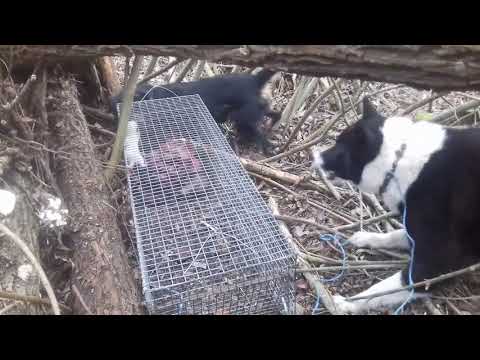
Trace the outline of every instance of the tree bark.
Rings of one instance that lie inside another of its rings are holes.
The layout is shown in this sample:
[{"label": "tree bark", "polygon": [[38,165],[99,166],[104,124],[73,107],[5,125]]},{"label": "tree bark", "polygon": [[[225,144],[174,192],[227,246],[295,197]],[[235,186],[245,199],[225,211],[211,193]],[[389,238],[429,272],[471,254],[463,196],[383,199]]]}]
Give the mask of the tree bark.
[{"label": "tree bark", "polygon": [[[3,219],[3,224],[20,237],[39,260],[39,245],[38,240],[40,228],[37,217],[29,199],[27,193],[35,188],[26,173],[20,173],[13,167],[14,161],[11,156],[4,154],[4,145],[0,140],[0,147],[2,151],[0,158],[0,175],[5,182],[1,183],[1,188],[13,192],[16,196],[16,203],[13,212]],[[29,260],[15,243],[0,234],[0,290],[21,295],[40,297],[41,286],[39,277]],[[40,314],[51,313],[51,308],[20,302],[5,314]],[[0,300],[0,312],[13,301]],[[20,267],[28,269],[24,276],[19,276]]]},{"label": "tree bark", "polygon": [[141,313],[139,292],[135,283],[116,220],[114,208],[110,204],[100,166],[95,159],[94,146],[77,97],[77,90],[73,81],[52,78],[53,84],[49,86],[48,109],[50,127],[55,130],[55,139],[60,153],[56,156],[56,166],[57,182],[63,194],[69,213],[69,228],[71,229],[74,248],[73,260],[74,264],[74,272],[72,278],[72,291],[75,295],[72,307],[74,314],[84,314],[90,312],[97,314],[136,314]]},{"label": "tree bark", "polygon": [[102,57],[97,60],[97,64],[99,71],[101,77],[104,85],[108,90],[111,96],[117,95],[121,90],[121,85],[115,70],[115,64],[111,60],[111,58],[107,57]]},{"label": "tree bark", "polygon": [[70,60],[80,57],[92,57],[121,55],[126,56],[134,54],[201,59],[216,62],[224,62],[253,68],[259,66],[311,76],[323,77],[328,76],[394,83],[402,83],[419,89],[450,90],[480,89],[480,45],[36,45],[0,45],[0,56],[7,59],[12,58],[15,63],[36,62],[39,58],[57,61],[61,59]]}]

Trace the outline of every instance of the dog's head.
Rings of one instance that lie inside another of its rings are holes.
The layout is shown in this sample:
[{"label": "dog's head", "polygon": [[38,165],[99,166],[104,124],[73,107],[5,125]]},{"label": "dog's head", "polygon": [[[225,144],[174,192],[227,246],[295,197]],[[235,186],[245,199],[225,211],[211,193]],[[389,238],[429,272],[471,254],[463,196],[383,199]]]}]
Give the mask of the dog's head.
[{"label": "dog's head", "polygon": [[386,118],[379,114],[367,98],[364,98],[362,118],[357,122],[342,132],[338,137],[335,146],[321,153],[317,148],[312,151],[313,158],[312,169],[324,170],[331,178],[337,177],[345,180],[349,180],[358,185],[360,183],[362,174],[364,167],[378,155],[383,139],[381,129]]}]

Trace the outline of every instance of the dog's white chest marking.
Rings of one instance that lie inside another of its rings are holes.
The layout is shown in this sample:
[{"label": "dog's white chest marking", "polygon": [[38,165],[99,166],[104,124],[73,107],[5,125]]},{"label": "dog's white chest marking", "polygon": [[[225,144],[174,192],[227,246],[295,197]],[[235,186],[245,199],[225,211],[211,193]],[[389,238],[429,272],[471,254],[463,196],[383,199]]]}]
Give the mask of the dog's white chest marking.
[{"label": "dog's white chest marking", "polygon": [[386,120],[382,129],[383,141],[379,153],[373,161],[366,165],[362,173],[361,179],[359,187],[362,191],[373,193],[377,192],[395,160],[395,152],[400,148],[403,143],[406,144],[406,149],[402,157],[398,163],[394,178],[389,184],[383,196],[385,202],[391,210],[395,210],[397,206],[410,186],[417,178],[419,174],[432,155],[443,147],[446,136],[445,129],[439,125],[426,122],[413,123],[409,118],[403,117],[393,117]]}]

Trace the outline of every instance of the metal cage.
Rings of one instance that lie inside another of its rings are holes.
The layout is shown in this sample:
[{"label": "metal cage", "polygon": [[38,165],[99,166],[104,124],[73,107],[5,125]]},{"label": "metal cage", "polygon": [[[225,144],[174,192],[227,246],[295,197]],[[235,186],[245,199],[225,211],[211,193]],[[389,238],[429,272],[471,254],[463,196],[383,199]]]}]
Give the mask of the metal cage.
[{"label": "metal cage", "polygon": [[130,115],[125,150],[128,179],[144,293],[149,311],[153,314],[267,314],[292,313],[294,308],[294,274],[295,256],[271,212],[203,102],[197,95],[134,102]]}]

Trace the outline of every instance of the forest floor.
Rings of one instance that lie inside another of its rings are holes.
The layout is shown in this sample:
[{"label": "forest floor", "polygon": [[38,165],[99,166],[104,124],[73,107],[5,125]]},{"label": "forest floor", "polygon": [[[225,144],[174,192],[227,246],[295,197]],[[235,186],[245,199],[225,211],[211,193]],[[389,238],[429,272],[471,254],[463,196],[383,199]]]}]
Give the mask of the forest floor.
[{"label": "forest floor", "polygon": [[[307,139],[313,131],[321,127],[335,116],[342,113],[324,137],[319,147],[326,148],[333,144],[337,135],[346,127],[358,119],[358,109],[344,113],[345,109],[367,94],[377,109],[386,116],[397,114],[412,105],[433,96],[432,92],[418,90],[405,86],[385,83],[321,78],[313,80],[318,82],[311,93],[295,108],[289,121],[274,130],[269,138],[275,145],[274,154],[286,142],[295,126],[316,99],[338,80],[336,89],[323,99],[301,127],[291,143],[289,149]],[[311,221],[331,229],[341,226],[357,224],[340,233],[346,238],[361,228],[370,231],[383,232],[401,227],[401,218],[397,217],[368,224],[370,219],[381,215],[387,211],[377,199],[368,194],[360,194],[357,188],[346,182],[337,182],[332,185],[340,197],[336,199],[333,191],[319,192],[285,184],[295,195],[269,183],[252,177],[264,199],[273,198],[277,201],[281,214]],[[347,245],[345,249],[349,260],[366,262],[370,264],[346,270],[337,281],[324,283],[331,293],[352,296],[400,270],[397,260],[406,260],[408,254],[355,249]],[[406,306],[404,314],[480,314],[480,306],[480,276],[472,273],[456,278],[453,282],[434,291],[430,301],[417,301]],[[295,241],[304,252],[341,260],[341,254],[335,246],[320,240],[320,236],[326,232],[306,223],[287,223],[288,227]],[[480,99],[480,94],[475,92],[451,92],[437,98],[414,110],[409,115],[421,120],[428,119],[432,116],[472,100],[472,96]],[[272,107],[283,112],[302,82],[299,76],[283,73],[272,82]],[[311,156],[309,151],[301,151],[268,164],[277,169],[300,176],[310,175]],[[297,303],[301,305],[305,314],[328,314],[321,304],[313,312],[317,297],[301,274],[298,274],[296,282]],[[121,221],[124,225],[125,235],[132,245],[130,253],[134,266],[136,262],[135,235],[126,187],[122,194]],[[477,126],[480,122],[478,108],[474,108],[467,116],[450,118],[442,123],[451,126]],[[182,63],[151,81],[152,84],[160,85],[170,82],[182,69]],[[232,66],[217,64],[207,64],[211,68],[202,70],[201,77],[232,72]],[[257,161],[265,157],[251,149],[241,149],[241,156]],[[120,80],[123,86],[125,58],[114,58]],[[313,273],[321,280],[335,277],[340,271],[319,271]],[[168,64],[169,58],[159,58],[155,71]],[[183,81],[189,81],[195,72],[195,66],[188,71]],[[144,75],[150,60],[146,57],[140,77]],[[316,268],[326,265],[319,262],[311,265]],[[140,281],[138,271],[136,278]]]}]

